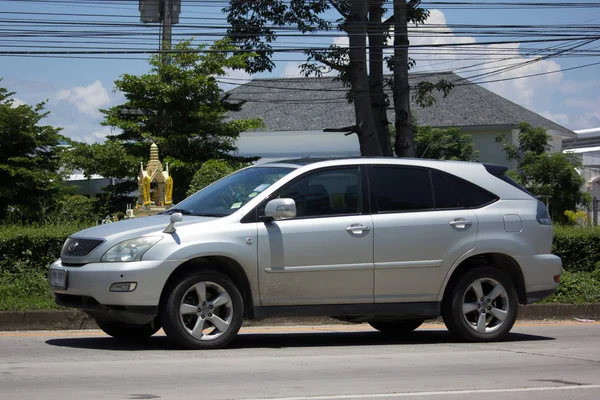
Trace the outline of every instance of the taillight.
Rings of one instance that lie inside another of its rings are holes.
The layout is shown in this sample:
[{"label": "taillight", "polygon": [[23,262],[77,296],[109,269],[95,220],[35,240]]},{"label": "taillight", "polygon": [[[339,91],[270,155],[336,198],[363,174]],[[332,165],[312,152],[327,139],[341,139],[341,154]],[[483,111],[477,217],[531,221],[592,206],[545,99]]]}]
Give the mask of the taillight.
[{"label": "taillight", "polygon": [[536,218],[538,222],[542,225],[551,225],[552,223],[547,208],[543,202],[542,201],[538,201],[537,208]]}]

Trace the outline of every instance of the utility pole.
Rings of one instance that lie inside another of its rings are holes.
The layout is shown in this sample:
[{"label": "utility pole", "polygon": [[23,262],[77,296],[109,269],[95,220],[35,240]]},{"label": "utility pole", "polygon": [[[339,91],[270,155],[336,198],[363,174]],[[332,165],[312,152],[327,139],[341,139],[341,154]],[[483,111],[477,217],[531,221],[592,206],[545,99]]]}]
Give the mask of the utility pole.
[{"label": "utility pole", "polygon": [[181,0],[139,0],[140,19],[142,23],[160,23],[159,27],[160,33],[160,39],[159,50],[163,52],[163,62],[165,66],[171,63],[171,57],[169,52],[172,48],[172,29],[173,25],[178,24],[181,11]]},{"label": "utility pole", "polygon": [[171,56],[168,52],[172,47],[172,36],[173,14],[173,0],[163,0],[163,8],[162,31],[162,38],[161,49],[164,53],[163,54],[163,65],[169,65],[171,61]]}]

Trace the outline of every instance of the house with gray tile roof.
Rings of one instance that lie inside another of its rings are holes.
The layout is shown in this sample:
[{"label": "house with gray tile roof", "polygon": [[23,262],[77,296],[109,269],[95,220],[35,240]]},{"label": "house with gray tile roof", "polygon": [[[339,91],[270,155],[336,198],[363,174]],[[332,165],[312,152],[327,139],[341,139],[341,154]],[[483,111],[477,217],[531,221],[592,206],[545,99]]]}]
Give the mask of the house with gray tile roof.
[{"label": "house with gray tile roof", "polygon": [[[355,135],[346,136],[342,133],[325,133],[323,129],[348,127],[355,123],[353,105],[346,100],[347,88],[330,77],[316,78],[293,78],[255,79],[227,92],[231,100],[244,101],[241,111],[228,114],[231,119],[262,118],[266,126],[259,131],[242,133],[238,142],[239,154],[245,156],[259,156],[267,159],[303,156],[319,157],[328,156],[360,156],[358,142]],[[479,154],[480,161],[513,166],[504,159],[500,145],[495,142],[497,134],[504,134],[516,142],[518,123],[523,122],[546,128],[552,136],[553,151],[561,151],[562,140],[575,137],[574,132],[453,73],[418,73],[409,75],[411,87],[422,81],[436,82],[443,79],[453,82],[455,86],[447,97],[437,93],[435,105],[423,109],[413,101],[411,107],[418,124],[442,128],[455,127],[472,136]],[[390,110],[388,119],[394,121],[394,110]]]}]

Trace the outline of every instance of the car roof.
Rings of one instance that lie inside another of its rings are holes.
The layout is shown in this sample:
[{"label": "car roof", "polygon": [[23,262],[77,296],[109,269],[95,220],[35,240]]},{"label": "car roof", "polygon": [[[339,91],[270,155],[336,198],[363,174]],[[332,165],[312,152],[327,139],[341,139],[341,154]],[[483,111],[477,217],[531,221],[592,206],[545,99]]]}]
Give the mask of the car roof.
[{"label": "car roof", "polygon": [[349,162],[353,162],[357,164],[367,164],[371,163],[380,164],[385,164],[385,163],[401,165],[407,165],[440,164],[455,163],[463,165],[482,165],[475,162],[430,159],[420,158],[376,157],[342,157],[320,158],[303,157],[302,158],[274,160],[256,165],[257,166],[285,166],[298,168],[313,164],[320,163],[336,165],[342,163]]}]

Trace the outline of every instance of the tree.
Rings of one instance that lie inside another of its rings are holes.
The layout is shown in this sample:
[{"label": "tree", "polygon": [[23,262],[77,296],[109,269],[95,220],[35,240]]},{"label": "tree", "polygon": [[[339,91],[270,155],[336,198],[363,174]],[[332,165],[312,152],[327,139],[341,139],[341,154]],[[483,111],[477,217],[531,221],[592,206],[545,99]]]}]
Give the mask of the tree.
[{"label": "tree", "polygon": [[135,177],[139,171],[140,165],[142,158],[133,156],[128,154],[123,144],[115,139],[104,143],[95,143],[91,144],[69,141],[70,147],[61,155],[66,168],[81,170],[86,178],[90,178],[93,175],[100,175],[106,178],[128,178]]},{"label": "tree", "polygon": [[189,188],[187,194],[189,196],[218,180],[234,172],[238,168],[236,168],[224,160],[207,160],[195,174],[192,180]]},{"label": "tree", "polygon": [[45,110],[45,103],[41,102],[34,106],[25,104],[17,105],[11,97],[15,94],[0,86],[0,221],[5,220],[9,208],[15,210],[19,215],[21,220],[39,220],[48,209],[53,205],[63,192],[64,188],[61,183],[62,177],[59,172],[60,166],[60,141],[65,138],[60,134],[61,129],[46,125],[42,125],[41,121],[50,113]]},{"label": "tree", "polygon": [[477,161],[478,152],[475,148],[475,145],[471,136],[466,134],[461,134],[459,129],[455,128],[440,129],[427,126],[413,126],[416,156],[420,158],[447,160]]},{"label": "tree", "polygon": [[122,133],[109,136],[107,140],[119,140],[128,154],[139,159],[146,159],[151,142],[159,146],[161,160],[168,163],[175,185],[173,195],[175,202],[183,198],[194,174],[205,160],[216,158],[221,159],[232,159],[231,152],[236,149],[235,142],[240,132],[261,127],[262,123],[257,119],[225,121],[226,112],[239,110],[242,104],[230,102],[218,85],[218,77],[226,75],[226,69],[243,69],[252,53],[232,54],[237,48],[227,40],[216,41],[205,53],[205,46],[200,46],[197,52],[191,52],[191,41],[184,41],[176,45],[169,64],[164,64],[161,55],[150,57],[151,72],[140,76],[125,74],[115,82],[116,89],[124,93],[127,100],[124,104],[102,111],[105,115],[104,125],[120,129]]},{"label": "tree", "polygon": [[574,210],[579,206],[586,206],[589,202],[589,195],[581,191],[584,180],[575,170],[581,164],[574,154],[554,153],[547,153],[550,149],[549,142],[551,138],[544,128],[534,127],[526,123],[519,124],[518,145],[514,145],[503,135],[497,136],[496,141],[502,144],[508,160],[516,160],[518,164],[517,170],[513,171],[511,175],[534,195],[547,202],[552,219],[558,222],[564,223],[568,221],[565,211]]},{"label": "tree", "polygon": [[128,154],[124,146],[121,142],[114,140],[102,144],[98,143],[89,144],[69,141],[70,147],[61,154],[66,170],[81,170],[88,180],[92,175],[99,175],[107,179],[116,178],[112,179],[112,183],[103,188],[102,201],[97,204],[97,211],[101,215],[112,214],[116,212],[122,212],[133,199],[129,195],[137,189],[137,180],[127,178],[135,178],[139,172],[142,159]]},{"label": "tree", "polygon": [[[325,73],[335,71],[339,73],[338,78],[350,89],[346,97],[355,104],[355,126],[332,129],[337,131],[357,134],[362,156],[392,155],[387,117],[388,100],[382,88],[392,82],[384,82],[383,70],[384,50],[392,25],[395,30],[395,49],[400,49],[394,56],[386,58],[388,66],[393,67],[395,78],[393,86],[397,122],[396,153],[401,156],[414,153],[412,142],[410,115],[408,75],[409,66],[407,28],[408,22],[422,23],[427,19],[428,12],[417,7],[417,1],[399,0],[404,6],[395,8],[399,13],[382,22],[387,0],[331,0],[295,1],[274,0],[267,2],[244,2],[230,0],[229,6],[223,10],[228,14],[229,36],[244,50],[253,50],[256,54],[248,64],[247,70],[251,73],[273,69],[274,64],[271,58],[274,52],[272,44],[278,37],[276,28],[291,25],[303,33],[311,33],[320,30],[331,30],[335,25],[323,17],[324,12],[335,10],[340,16],[334,27],[346,34],[349,40],[349,48],[332,45],[327,49],[306,49],[307,61],[301,68],[305,76],[321,76]],[[431,91],[442,87],[446,95],[452,85],[446,81],[424,85],[417,92],[417,103],[424,105],[434,102]],[[370,65],[370,77],[367,71],[367,57]]]}]

